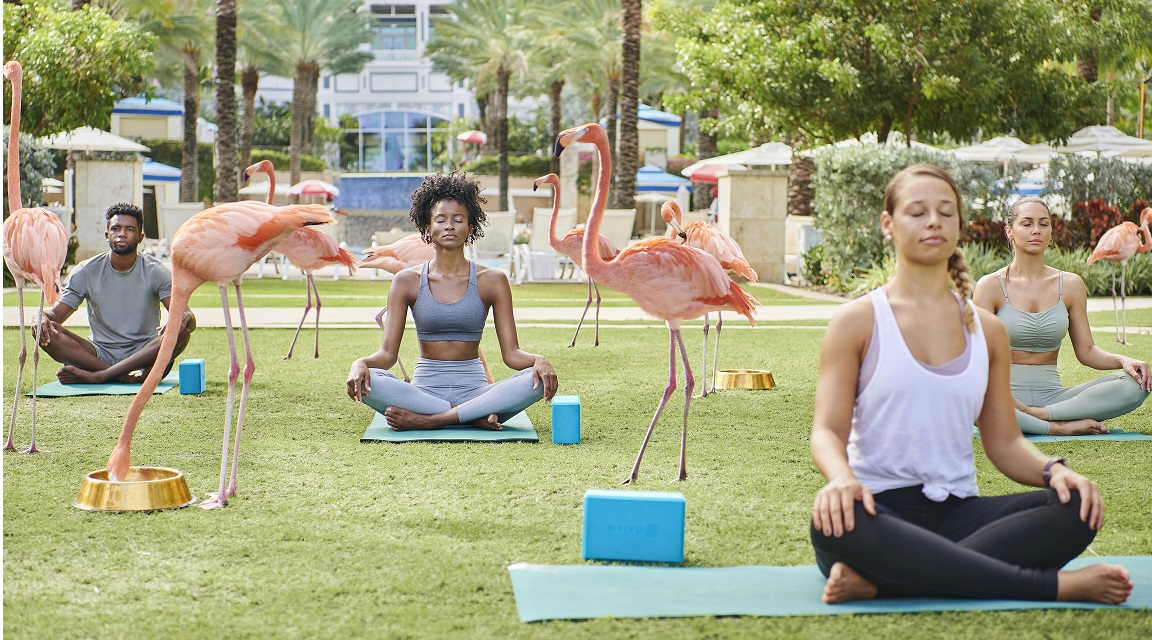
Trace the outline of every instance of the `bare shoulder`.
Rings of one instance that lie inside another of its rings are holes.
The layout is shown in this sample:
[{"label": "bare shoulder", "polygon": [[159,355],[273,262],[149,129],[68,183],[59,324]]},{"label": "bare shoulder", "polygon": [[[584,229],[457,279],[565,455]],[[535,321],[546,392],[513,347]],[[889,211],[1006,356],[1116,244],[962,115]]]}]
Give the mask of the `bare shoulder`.
[{"label": "bare shoulder", "polygon": [[509,286],[509,280],[506,272],[501,269],[485,266],[474,262],[475,266],[478,286],[501,286],[499,285]]},{"label": "bare shoulder", "polygon": [[421,278],[421,270],[423,265],[418,265],[401,270],[396,273],[392,281],[390,291],[393,290],[400,292],[414,292],[418,291]]},{"label": "bare shoulder", "polygon": [[1062,272],[1062,281],[1063,291],[1065,296],[1074,300],[1085,301],[1087,296],[1086,291],[1086,286],[1082,278],[1078,274],[1070,272]]},{"label": "bare shoulder", "polygon": [[977,282],[975,286],[975,291],[978,293],[988,289],[992,289],[999,291],[1000,289],[998,276],[1003,269],[1000,269],[987,274],[981,277]]},{"label": "bare shoulder", "polygon": [[874,320],[873,308],[870,296],[865,295],[845,304],[837,309],[830,320],[826,337],[833,337],[838,341],[861,342],[871,337]]},{"label": "bare shoulder", "polygon": [[991,349],[994,344],[998,344],[1002,340],[1006,345],[1008,340],[1007,336],[1007,332],[1002,321],[991,311],[978,305],[973,305],[978,313],[979,321],[987,343]]}]

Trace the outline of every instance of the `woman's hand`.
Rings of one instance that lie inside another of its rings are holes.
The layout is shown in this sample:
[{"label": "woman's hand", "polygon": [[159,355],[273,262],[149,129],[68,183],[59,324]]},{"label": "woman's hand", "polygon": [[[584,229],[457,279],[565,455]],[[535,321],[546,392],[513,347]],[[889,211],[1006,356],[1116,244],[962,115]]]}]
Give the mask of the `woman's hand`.
[{"label": "woman's hand", "polygon": [[363,359],[357,359],[352,364],[347,381],[347,393],[350,398],[358,402],[362,402],[362,397],[370,391],[370,374],[369,369]]},{"label": "woman's hand", "polygon": [[1058,497],[1062,503],[1068,503],[1071,497],[1070,492],[1073,488],[1078,491],[1081,500],[1080,517],[1092,530],[1097,531],[1103,526],[1104,505],[1098,490],[1097,483],[1088,479],[1073,471],[1063,463],[1052,465],[1050,472],[1050,479],[1049,486],[1057,492]]},{"label": "woman's hand", "polygon": [[1152,373],[1148,362],[1141,361],[1125,357],[1121,357],[1122,366],[1124,371],[1133,378],[1144,391],[1152,392]]},{"label": "woman's hand", "polygon": [[543,356],[536,356],[533,365],[533,389],[537,388],[537,384],[542,384],[544,389],[544,399],[550,402],[558,387],[558,382],[556,374],[550,362]]},{"label": "woman's hand", "polygon": [[831,479],[817,494],[813,510],[813,524],[826,536],[841,537],[845,531],[852,531],[854,527],[854,502],[859,499],[869,514],[876,515],[874,498],[870,491],[859,482],[854,475],[849,472]]}]

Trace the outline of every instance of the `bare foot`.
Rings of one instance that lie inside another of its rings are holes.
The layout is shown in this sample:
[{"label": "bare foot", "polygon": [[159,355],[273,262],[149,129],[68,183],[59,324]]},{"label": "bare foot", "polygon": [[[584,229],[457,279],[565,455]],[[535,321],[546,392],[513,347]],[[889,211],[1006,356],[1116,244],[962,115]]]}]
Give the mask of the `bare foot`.
[{"label": "bare foot", "polygon": [[431,416],[415,413],[411,411],[397,407],[391,406],[386,409],[384,413],[387,422],[392,429],[396,431],[417,430],[427,430],[438,429],[444,426]]},{"label": "bare foot", "polygon": [[498,421],[497,414],[491,414],[486,417],[475,420],[470,423],[473,426],[484,430],[497,431],[502,430],[502,426]]},{"label": "bare foot", "polygon": [[1074,571],[1061,571],[1058,575],[1058,586],[1057,601],[1073,601],[1094,602],[1106,604],[1120,604],[1127,600],[1133,588],[1129,573],[1123,566],[1099,563]]},{"label": "bare foot", "polygon": [[63,384],[99,384],[105,382],[104,378],[98,374],[100,373],[87,371],[70,365],[66,365],[59,370],[56,375],[57,379]]},{"label": "bare foot", "polygon": [[1092,435],[1096,434],[1109,433],[1108,427],[1098,421],[1091,419],[1082,419],[1070,421],[1056,421],[1050,422],[1050,427],[1049,432],[1053,435]]},{"label": "bare foot", "polygon": [[825,603],[832,604],[844,603],[856,600],[875,598],[878,591],[877,587],[868,581],[846,564],[838,562],[833,565],[825,587],[822,598]]}]

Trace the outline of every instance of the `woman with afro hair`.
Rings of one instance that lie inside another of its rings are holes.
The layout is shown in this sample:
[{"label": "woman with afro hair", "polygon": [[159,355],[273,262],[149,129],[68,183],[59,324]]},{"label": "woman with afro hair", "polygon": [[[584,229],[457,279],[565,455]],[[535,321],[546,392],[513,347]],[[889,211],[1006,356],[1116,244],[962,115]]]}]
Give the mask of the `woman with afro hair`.
[{"label": "woman with afro hair", "polygon": [[[525,352],[519,346],[508,277],[500,270],[475,264],[466,258],[464,247],[482,235],[486,221],[479,183],[463,174],[431,174],[413,194],[410,216],[424,241],[435,248],[434,260],[397,272],[389,291],[382,347],[374,354],[353,361],[347,381],[347,395],[381,412],[394,430],[435,429],[457,424],[468,424],[482,429],[500,430],[502,422],[543,398],[550,401],[557,388],[557,375],[546,357]],[[503,362],[517,373],[499,382],[489,384],[478,351],[489,309],[492,313]],[[409,309],[415,324],[421,354],[410,385],[386,371],[396,363]]]}]

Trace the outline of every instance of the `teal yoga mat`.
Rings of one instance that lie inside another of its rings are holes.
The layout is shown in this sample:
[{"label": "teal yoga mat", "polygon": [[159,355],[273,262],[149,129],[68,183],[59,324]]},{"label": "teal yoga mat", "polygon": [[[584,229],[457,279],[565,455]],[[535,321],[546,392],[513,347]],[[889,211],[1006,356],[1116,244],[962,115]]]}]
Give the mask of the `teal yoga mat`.
[{"label": "teal yoga mat", "polygon": [[470,426],[461,425],[435,430],[394,431],[388,425],[383,415],[377,412],[373,420],[359,441],[364,442],[383,441],[392,442],[430,441],[461,442],[488,442],[509,441],[538,442],[539,438],[526,412],[520,412],[502,424],[504,429],[497,431],[489,431]]},{"label": "teal yoga mat", "polygon": [[[1063,441],[1099,440],[1112,441],[1152,441],[1152,435],[1135,432],[1127,432],[1117,428],[1112,428],[1109,433],[1103,434],[1070,436],[1056,435],[1039,435],[1025,434],[1025,438],[1030,441],[1036,443]],[[975,437],[979,438],[979,432],[974,427],[973,432]]]},{"label": "teal yoga mat", "polygon": [[[36,393],[38,397],[65,397],[91,395],[135,395],[141,388],[140,384],[109,383],[99,384],[74,384],[64,385],[57,380],[37,387]],[[161,394],[179,385],[179,374],[174,368],[158,385],[155,393]],[[31,395],[31,391],[27,395]]]},{"label": "teal yoga mat", "polygon": [[1072,608],[1152,609],[1152,555],[1078,558],[1068,564],[1069,570],[1098,562],[1123,564],[1131,573],[1135,587],[1129,601],[1123,605],[997,600],[917,599],[907,598],[864,601],[835,605],[825,604],[820,600],[825,579],[816,566],[746,566],[715,568],[585,565],[570,566],[519,564],[509,566],[519,618],[522,622],[561,619],[721,616],[779,616],[896,613],[935,611],[1008,610]]}]

